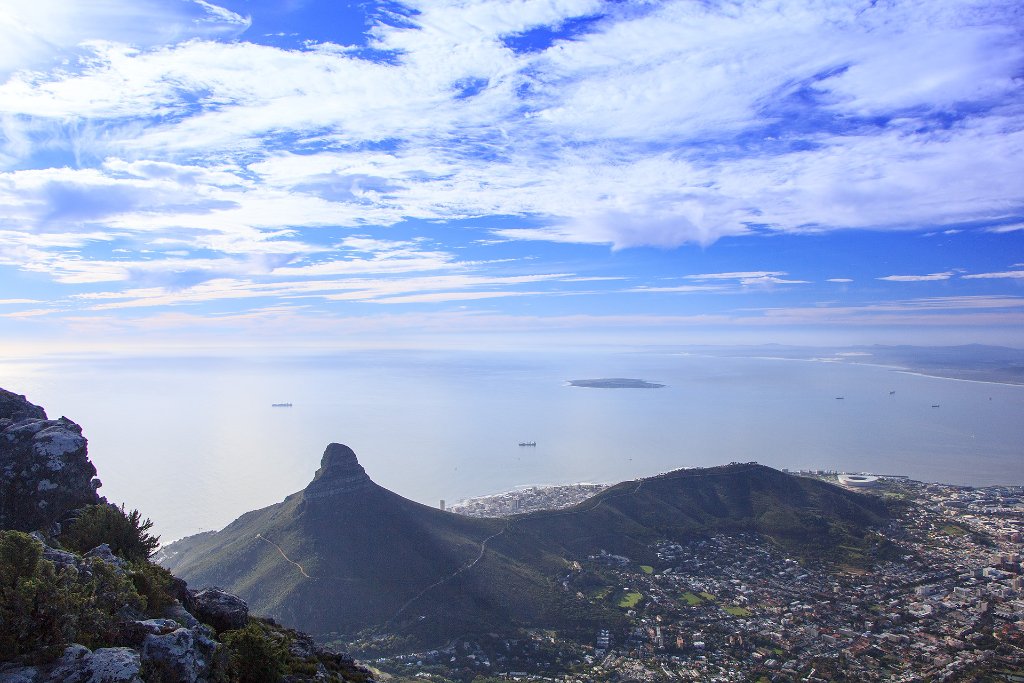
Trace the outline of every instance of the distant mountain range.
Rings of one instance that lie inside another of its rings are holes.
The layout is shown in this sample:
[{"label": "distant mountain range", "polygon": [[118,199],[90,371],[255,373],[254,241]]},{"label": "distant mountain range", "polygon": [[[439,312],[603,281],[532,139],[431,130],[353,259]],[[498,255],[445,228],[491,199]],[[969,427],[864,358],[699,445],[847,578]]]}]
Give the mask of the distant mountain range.
[{"label": "distant mountain range", "polygon": [[164,548],[161,563],[193,585],[217,585],[245,597],[252,609],[328,639],[392,632],[428,644],[468,633],[505,632],[524,627],[590,628],[617,618],[565,591],[559,579],[572,569],[574,562],[605,550],[648,565],[656,562],[653,542],[723,532],[757,531],[800,554],[839,554],[873,543],[870,527],[884,522],[888,513],[883,501],[819,481],[796,477],[753,463],[677,471],[650,478],[620,483],[568,510],[534,512],[505,519],[470,518],[417,504],[377,485],[366,474],[351,448],[331,443],[311,484],[278,504],[245,514],[222,530],[189,537]]},{"label": "distant mountain range", "polygon": [[768,344],[739,347],[687,347],[688,351],[712,356],[743,357],[757,356],[809,360],[828,360],[837,362],[884,365],[935,377],[1016,384],[1024,384],[1024,349],[975,344],[952,346],[869,345],[842,347],[805,347]]}]

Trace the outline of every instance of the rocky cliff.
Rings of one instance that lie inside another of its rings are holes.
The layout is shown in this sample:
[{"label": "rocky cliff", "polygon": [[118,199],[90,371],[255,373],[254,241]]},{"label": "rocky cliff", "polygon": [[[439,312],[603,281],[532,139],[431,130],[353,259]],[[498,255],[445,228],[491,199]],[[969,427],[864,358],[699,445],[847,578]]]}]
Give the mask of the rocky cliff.
[{"label": "rocky cliff", "polygon": [[0,529],[39,530],[56,533],[69,514],[83,506],[103,502],[97,491],[101,484],[95,468],[87,456],[87,441],[82,435],[82,428],[65,417],[54,420],[48,419],[44,409],[31,403],[23,396],[0,389]]},{"label": "rocky cliff", "polygon": [[305,501],[325,500],[348,494],[356,495],[369,489],[373,483],[357,460],[357,456],[351,448],[341,444],[333,443],[328,445],[322,457],[321,466],[316,472],[313,479],[302,493]]}]

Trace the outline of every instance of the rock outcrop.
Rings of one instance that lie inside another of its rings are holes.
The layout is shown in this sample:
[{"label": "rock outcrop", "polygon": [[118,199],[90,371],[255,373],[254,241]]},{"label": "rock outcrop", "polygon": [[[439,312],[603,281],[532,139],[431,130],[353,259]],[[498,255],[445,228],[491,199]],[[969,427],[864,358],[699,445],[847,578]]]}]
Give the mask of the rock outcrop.
[{"label": "rock outcrop", "polygon": [[352,493],[370,488],[374,484],[358,461],[356,454],[347,446],[337,443],[331,443],[326,448],[321,460],[321,466],[316,472],[312,481],[303,492],[303,496],[306,501],[316,501]]},{"label": "rock outcrop", "polygon": [[[226,655],[213,630],[184,609],[179,600],[164,609],[164,618],[142,618],[131,605],[121,607],[115,631],[109,634],[109,646],[91,650],[79,644],[70,644],[58,659],[45,665],[20,665],[14,662],[0,664],[0,681],[18,681],[24,683],[92,683],[98,681],[117,683],[137,683],[147,678],[145,672],[160,672],[161,680],[201,683],[221,679],[227,667]],[[47,546],[40,534],[33,535],[42,546],[41,559],[53,563],[55,570],[61,571],[69,584],[87,582],[101,564],[107,564],[116,573],[127,576],[126,561],[112,554],[105,543],[81,556]],[[230,606],[232,614],[247,614],[247,607],[241,599],[218,590],[219,604]],[[239,628],[246,625],[235,620],[232,627]],[[189,601],[196,595],[189,591]]]},{"label": "rock outcrop", "polygon": [[66,521],[72,512],[84,506],[104,502],[96,492],[100,485],[95,468],[87,457],[87,441],[82,435],[82,428],[65,417],[50,421],[42,408],[31,403],[23,396],[0,389],[0,528],[27,531],[41,530],[54,533],[54,526]]},{"label": "rock outcrop", "polygon": [[210,625],[218,632],[242,628],[248,623],[248,606],[244,600],[217,587],[209,587],[192,594],[193,607],[192,612],[196,618]]},{"label": "rock outcrop", "polygon": [[139,653],[135,650],[125,647],[99,648],[93,651],[79,644],[74,644],[67,647],[61,657],[55,662],[46,667],[31,666],[11,667],[5,668],[0,664],[0,678],[11,683],[92,683],[97,680],[106,683],[142,683],[142,661]]},{"label": "rock outcrop", "polygon": [[142,649],[142,660],[148,668],[160,671],[164,676],[164,680],[172,680],[184,683],[200,683],[216,678],[216,672],[224,670],[226,662],[218,661],[225,659],[220,644],[213,638],[213,634],[203,627],[196,629],[180,627],[168,633],[160,634],[151,634],[145,637]]}]

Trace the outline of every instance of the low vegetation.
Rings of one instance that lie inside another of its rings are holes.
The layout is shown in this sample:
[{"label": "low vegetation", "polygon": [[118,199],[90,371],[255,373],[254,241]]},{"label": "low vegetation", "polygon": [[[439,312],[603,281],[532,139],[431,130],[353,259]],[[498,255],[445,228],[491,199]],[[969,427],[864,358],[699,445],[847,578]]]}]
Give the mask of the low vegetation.
[{"label": "low vegetation", "polygon": [[698,606],[703,604],[704,600],[699,596],[692,592],[688,591],[682,595],[682,600],[685,601],[688,606]]},{"label": "low vegetation", "polygon": [[631,609],[637,605],[643,597],[641,593],[633,591],[629,591],[619,600],[618,605],[621,608]]},{"label": "low vegetation", "polygon": [[[76,642],[92,648],[116,643],[121,611],[126,609],[145,614],[151,597],[140,595],[131,578],[142,568],[131,568],[126,573],[99,559],[86,559],[89,572],[79,572],[69,567],[58,568],[42,556],[42,544],[30,535],[16,531],[0,531],[0,662],[28,654],[33,660],[45,661],[54,657],[69,643]],[[167,601],[171,597],[163,596],[154,602]]]},{"label": "low vegetation", "polygon": [[114,554],[131,562],[142,563],[146,562],[159,546],[159,538],[148,533],[154,523],[148,519],[143,520],[138,509],[127,513],[123,505],[119,507],[111,504],[100,504],[85,507],[74,521],[60,536],[58,540],[65,548],[81,553],[86,552],[105,542]]},{"label": "low vegetation", "polygon": [[286,650],[284,644],[277,639],[270,637],[266,629],[256,622],[250,622],[246,627],[225,633],[222,638],[229,651],[230,668],[235,678],[242,683],[275,683],[283,677],[286,669],[285,662]]},{"label": "low vegetation", "polygon": [[[0,662],[19,659],[29,664],[42,664],[53,660],[72,642],[91,648],[126,646],[125,616],[158,617],[174,600],[172,575],[167,570],[148,562],[125,562],[122,568],[98,558],[78,559],[88,571],[78,571],[72,566],[59,567],[43,556],[43,544],[31,535],[17,531],[0,531]],[[222,683],[274,683],[285,680],[308,680],[325,671],[325,681],[365,681],[367,675],[348,658],[314,649],[310,638],[269,621],[252,618],[244,628],[219,634],[226,653],[223,668],[216,674]],[[163,680],[166,673],[158,668],[144,671],[145,680]],[[302,640],[300,648],[293,645]]]},{"label": "low vegetation", "polygon": [[722,610],[733,616],[743,618],[751,616],[752,612],[744,607],[736,605],[726,605],[722,606]]}]

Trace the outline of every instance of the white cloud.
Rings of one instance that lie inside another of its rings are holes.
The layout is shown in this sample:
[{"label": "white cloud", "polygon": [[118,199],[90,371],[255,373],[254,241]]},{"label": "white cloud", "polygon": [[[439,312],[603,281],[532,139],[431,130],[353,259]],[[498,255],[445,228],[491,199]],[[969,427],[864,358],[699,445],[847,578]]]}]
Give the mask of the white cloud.
[{"label": "white cloud", "polygon": [[59,312],[58,309],[29,309],[31,310],[26,310],[4,313],[0,313],[0,317],[7,318],[31,318],[49,315]]},{"label": "white cloud", "polygon": [[[1024,199],[1024,108],[1018,79],[1024,64],[1016,3],[1008,1],[861,2],[605,3],[598,0],[416,0],[407,21],[372,27],[369,47],[391,52],[387,61],[370,61],[362,50],[327,43],[291,50],[228,39],[244,35],[248,19],[204,1],[100,0],[80,3],[15,2],[0,20],[0,146],[0,264],[65,284],[71,294],[58,305],[107,311],[221,303],[220,312],[253,304],[252,320],[321,314],[298,306],[345,308],[348,301],[419,305],[575,294],[572,284],[613,278],[562,273],[576,267],[524,261],[506,268],[473,253],[419,238],[389,239],[384,228],[401,224],[401,235],[429,235],[435,225],[457,220],[488,237],[466,249],[524,239],[614,247],[708,245],[728,236],[754,240],[764,233],[810,233],[852,228],[957,234],[959,225],[992,225],[991,232],[1016,232]],[[809,282],[780,270],[693,274],[651,284],[633,274],[620,291],[637,293],[748,292]],[[605,11],[580,34],[528,52],[509,48],[509,37]],[[921,302],[872,310],[871,316],[932,315]],[[878,278],[898,282],[944,282],[959,271]],[[967,275],[963,279],[1019,279],[1018,270]],[[843,312],[823,304],[824,313],[786,312],[790,319]],[[501,256],[526,252],[534,245],[505,245]],[[288,303],[288,313],[270,310],[274,300]]]},{"label": "white cloud", "polygon": [[950,271],[945,272],[935,273],[924,275],[892,275],[876,278],[880,280],[898,282],[926,282],[947,280],[954,276],[956,272]]},{"label": "white cloud", "polygon": [[104,40],[126,43],[142,47],[156,46],[190,38],[238,35],[248,27],[250,20],[218,6],[199,0],[192,2],[162,2],[158,0],[91,0],[79,2],[67,2],[63,0],[7,0],[0,15],[0,77],[22,68],[59,64],[59,59],[74,59],[80,46],[86,42]]},{"label": "white cloud", "polygon": [[981,273],[964,275],[962,279],[1024,279],[1024,270],[1018,270],[1014,271],[995,272],[985,273]]},{"label": "white cloud", "polygon": [[158,287],[133,288],[115,292],[97,292],[72,295],[72,300],[84,303],[89,309],[96,311],[200,304],[209,302],[254,299],[321,299],[327,301],[342,301],[388,303],[425,303],[455,300],[466,300],[513,296],[564,294],[558,287],[549,292],[510,290],[506,288],[527,284],[564,281],[570,274],[553,273],[514,276],[455,274],[386,278],[359,277],[324,280],[295,280],[272,282],[259,282],[238,278],[215,278],[190,287]]},{"label": "white cloud", "polygon": [[[35,135],[95,156],[154,161],[202,157],[202,166],[237,161],[235,182],[251,184],[244,221],[268,212],[266,221],[284,225],[297,204],[306,222],[391,224],[407,216],[428,219],[464,218],[492,214],[540,216],[545,226],[497,232],[501,237],[629,246],[711,243],[724,236],[745,234],[755,224],[786,232],[848,227],[895,229],[976,219],[1019,207],[1024,137],[1019,114],[993,104],[1013,97],[1024,52],[1000,12],[1013,12],[1009,4],[891,3],[866,9],[840,4],[748,3],[729,9],[674,1],[632,16],[615,10],[589,32],[539,52],[517,55],[501,42],[510,34],[592,13],[601,6],[592,0],[556,2],[420,3],[408,26],[375,28],[376,48],[400,51],[392,64],[371,63],[336,45],[295,52],[247,43],[191,42],[141,50],[113,42],[93,45],[93,60],[84,72],[22,74],[0,87],[7,125],[16,130],[4,153],[12,160],[23,159]],[[295,156],[281,151],[298,137],[315,145],[360,147],[366,142],[396,141],[391,151],[329,151]],[[932,126],[928,117],[962,103],[975,113],[950,125]],[[848,126],[841,121],[866,115],[892,117],[887,125]],[[836,124],[800,124],[801,116],[832,112]],[[458,84],[470,79],[482,85],[478,94],[461,98]],[[777,148],[736,144],[743,135],[776,142]],[[774,139],[762,130],[791,120]],[[284,198],[294,206],[275,213]]]},{"label": "white cloud", "polygon": [[733,272],[702,274],[694,274],[683,276],[685,279],[704,280],[753,280],[787,275],[787,273],[779,271],[748,271],[746,272]]},{"label": "white cloud", "polygon": [[687,275],[683,278],[702,281],[735,280],[745,287],[754,286],[765,286],[779,284],[810,284],[805,280],[795,280],[782,278],[788,273],[780,271],[752,271],[748,272],[734,272]]},{"label": "white cloud", "polygon": [[418,294],[368,299],[371,303],[388,304],[433,303],[440,303],[452,301],[462,301],[537,295],[543,294],[543,292],[497,291],[489,291],[485,292],[442,292]]},{"label": "white cloud", "polygon": [[849,283],[853,282],[853,279],[849,278],[830,278],[825,281],[833,283]]},{"label": "white cloud", "polygon": [[723,285],[679,285],[677,286],[639,286],[631,288],[625,291],[641,293],[685,293],[708,292],[716,292],[727,291],[727,287]]}]

